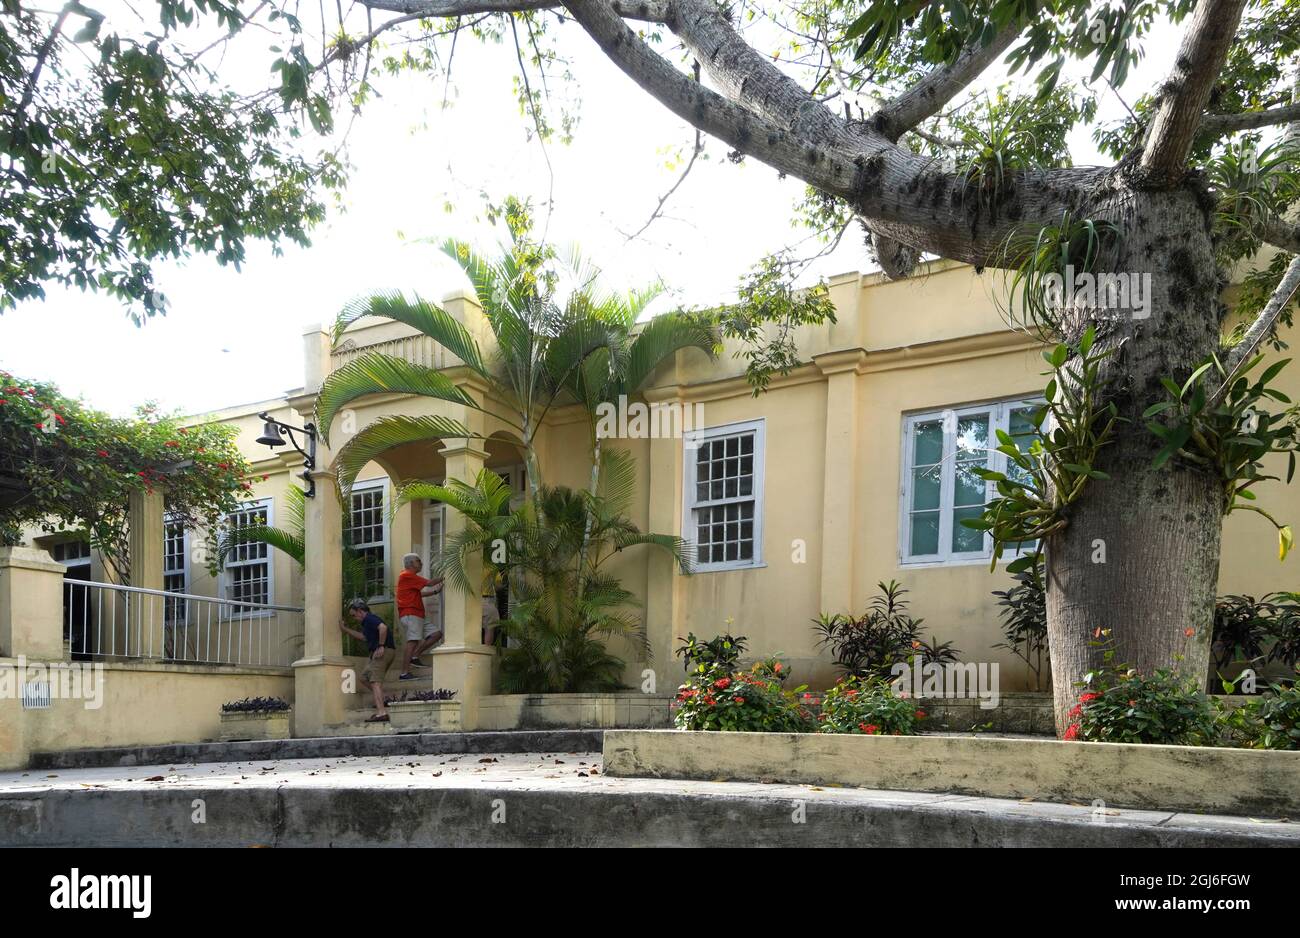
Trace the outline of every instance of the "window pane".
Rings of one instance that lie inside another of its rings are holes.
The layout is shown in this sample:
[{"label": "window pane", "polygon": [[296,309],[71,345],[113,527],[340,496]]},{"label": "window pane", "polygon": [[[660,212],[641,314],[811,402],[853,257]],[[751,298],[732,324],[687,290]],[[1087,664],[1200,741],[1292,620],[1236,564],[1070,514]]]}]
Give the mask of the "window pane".
[{"label": "window pane", "polygon": [[912,508],[916,510],[930,510],[939,508],[940,504],[941,480],[941,466],[931,466],[912,470]]},{"label": "window pane", "polygon": [[920,466],[936,464],[941,462],[943,454],[943,440],[942,425],[939,420],[915,424],[913,428],[914,439],[913,460],[913,465]]},{"label": "window pane", "polygon": [[938,554],[939,545],[939,511],[929,512],[912,513],[910,520],[911,527],[910,548],[910,555],[915,556]]},{"label": "window pane", "polygon": [[975,467],[983,467],[983,463],[967,462],[958,462],[955,471],[954,498],[954,505],[959,507],[984,504],[986,497],[986,482],[972,471]]},{"label": "window pane", "polygon": [[958,421],[956,445],[957,458],[977,458],[984,462],[988,459],[989,439],[989,418],[987,414],[977,414],[960,417]]},{"label": "window pane", "polygon": [[979,552],[984,550],[984,532],[969,528],[961,524],[962,519],[971,519],[980,517],[982,510],[982,507],[960,508],[954,511],[952,538],[952,552]]}]

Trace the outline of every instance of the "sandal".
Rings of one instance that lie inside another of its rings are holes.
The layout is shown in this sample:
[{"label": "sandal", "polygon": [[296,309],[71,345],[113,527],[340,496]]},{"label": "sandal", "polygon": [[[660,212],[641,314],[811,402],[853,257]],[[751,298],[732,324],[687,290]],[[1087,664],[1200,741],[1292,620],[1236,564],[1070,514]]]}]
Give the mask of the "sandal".
[{"label": "sandal", "polygon": [[370,723],[389,722],[390,718],[388,714],[377,714],[367,719],[363,722]]}]

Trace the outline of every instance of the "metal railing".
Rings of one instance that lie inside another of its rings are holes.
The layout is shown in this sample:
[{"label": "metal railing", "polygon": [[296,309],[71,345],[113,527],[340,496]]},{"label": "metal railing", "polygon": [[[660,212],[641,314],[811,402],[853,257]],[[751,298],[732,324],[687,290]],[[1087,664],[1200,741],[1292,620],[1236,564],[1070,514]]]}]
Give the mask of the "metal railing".
[{"label": "metal railing", "polygon": [[95,582],[64,580],[65,640],[69,640],[73,659],[139,659],[194,664],[252,665],[287,667],[301,656],[303,644],[303,609]]},{"label": "metal railing", "polygon": [[336,370],[361,354],[372,352],[377,352],[403,359],[409,362],[431,368],[440,369],[455,361],[453,356],[448,355],[445,349],[431,337],[423,335],[412,335],[361,345],[346,342],[331,353],[332,368]]}]

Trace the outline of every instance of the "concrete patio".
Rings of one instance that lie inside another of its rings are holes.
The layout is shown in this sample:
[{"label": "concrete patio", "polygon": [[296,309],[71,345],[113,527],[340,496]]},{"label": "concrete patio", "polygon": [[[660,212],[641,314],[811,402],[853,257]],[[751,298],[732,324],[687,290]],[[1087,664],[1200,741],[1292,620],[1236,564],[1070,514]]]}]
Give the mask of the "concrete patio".
[{"label": "concrete patio", "polygon": [[1300,825],[1283,821],[921,793],[838,788],[826,786],[604,777],[600,752],[390,754],[265,761],[215,762],[36,770],[0,774],[0,845],[57,846],[779,846],[1300,846]]}]

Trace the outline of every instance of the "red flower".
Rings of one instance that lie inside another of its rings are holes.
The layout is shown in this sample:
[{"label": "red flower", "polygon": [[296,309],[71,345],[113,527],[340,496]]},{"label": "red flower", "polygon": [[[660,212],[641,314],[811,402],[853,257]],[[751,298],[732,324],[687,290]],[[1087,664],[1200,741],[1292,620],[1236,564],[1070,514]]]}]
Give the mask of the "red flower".
[{"label": "red flower", "polygon": [[716,702],[714,698],[710,696],[706,696],[704,699],[704,703],[709,706],[714,706]]},{"label": "red flower", "polygon": [[173,448],[180,445],[178,441],[170,440],[164,443],[165,447]]},{"label": "red flower", "polygon": [[713,687],[721,689],[726,689],[730,685],[731,681],[730,679],[725,677],[719,679],[713,683]]},{"label": "red flower", "polygon": [[1069,726],[1062,738],[1063,740],[1070,741],[1077,740],[1080,728],[1079,723],[1074,723]]},{"label": "red flower", "polygon": [[109,453],[103,449],[97,451],[97,455],[105,458],[109,457]]},{"label": "red flower", "polygon": [[878,725],[874,724],[859,724],[859,728],[868,734],[873,735],[878,733],[879,729]]},{"label": "red flower", "polygon": [[741,697],[735,697],[734,699],[736,703],[741,704],[745,704],[745,698]]},{"label": "red flower", "polygon": [[916,714],[917,719],[924,719],[927,715],[925,711],[917,709]]},{"label": "red flower", "polygon": [[1136,705],[1136,701],[1134,700],[1129,700],[1128,703],[1129,706],[1132,707]]},{"label": "red flower", "polygon": [[61,424],[65,424],[66,422],[64,418],[61,415],[55,414],[55,419]]},{"label": "red flower", "polygon": [[804,693],[803,695],[803,699],[808,700],[812,697],[811,693]]},{"label": "red flower", "polygon": [[262,477],[262,481],[266,481],[269,480],[269,474],[264,474]]},{"label": "red flower", "polygon": [[1082,705],[1076,705],[1068,712],[1068,716],[1073,719],[1073,718],[1077,718],[1081,715],[1082,711]]},{"label": "red flower", "polygon": [[1101,695],[1097,693],[1092,693],[1091,692],[1082,694],[1079,698],[1080,702],[1085,704],[1100,697]]},{"label": "red flower", "polygon": [[1194,628],[1189,627],[1184,630],[1184,634],[1188,637],[1192,637],[1195,633]]},{"label": "red flower", "polygon": [[773,670],[777,673],[780,673],[782,669],[782,663],[778,662],[774,664]]}]

